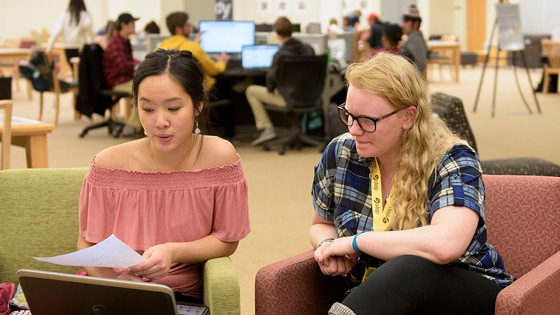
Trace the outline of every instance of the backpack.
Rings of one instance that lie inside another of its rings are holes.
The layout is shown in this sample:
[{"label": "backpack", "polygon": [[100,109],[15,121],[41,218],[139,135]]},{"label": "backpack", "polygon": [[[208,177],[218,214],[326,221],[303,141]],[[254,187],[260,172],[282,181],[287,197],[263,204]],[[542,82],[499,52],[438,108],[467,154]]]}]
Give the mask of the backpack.
[{"label": "backpack", "polygon": [[54,70],[54,63],[49,63],[44,52],[39,50],[33,50],[29,61],[23,61],[19,63],[19,71],[23,76],[31,81],[34,90],[41,92],[49,91],[53,89],[52,74]]}]

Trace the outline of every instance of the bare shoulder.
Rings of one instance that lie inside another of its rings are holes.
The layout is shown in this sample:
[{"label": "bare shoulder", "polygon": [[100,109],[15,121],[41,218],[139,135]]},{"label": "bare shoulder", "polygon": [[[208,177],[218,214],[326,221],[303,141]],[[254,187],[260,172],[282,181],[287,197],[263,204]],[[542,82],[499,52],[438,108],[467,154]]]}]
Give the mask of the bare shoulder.
[{"label": "bare shoulder", "polygon": [[214,136],[204,136],[203,138],[202,145],[199,157],[199,162],[204,165],[200,165],[201,168],[205,168],[221,166],[227,165],[235,163],[238,159],[238,155],[236,150],[234,146],[228,141],[218,137]]},{"label": "bare shoulder", "polygon": [[145,139],[141,139],[139,140],[131,141],[110,147],[105,149],[96,155],[95,160],[95,164],[102,167],[109,168],[118,168],[125,169],[129,166],[131,161],[135,157],[139,147],[141,141]]}]

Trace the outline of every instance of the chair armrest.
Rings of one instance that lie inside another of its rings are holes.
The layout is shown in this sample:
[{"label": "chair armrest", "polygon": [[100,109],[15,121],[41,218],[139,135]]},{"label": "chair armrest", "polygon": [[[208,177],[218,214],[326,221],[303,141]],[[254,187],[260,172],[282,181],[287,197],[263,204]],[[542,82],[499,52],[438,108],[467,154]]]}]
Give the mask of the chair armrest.
[{"label": "chair armrest", "polygon": [[240,291],[237,277],[231,261],[229,257],[218,257],[220,258],[211,259],[205,262],[203,268],[203,301],[210,309],[210,314],[214,315],[229,314],[233,315],[240,314]]},{"label": "chair armrest", "polygon": [[261,268],[257,273],[255,283],[255,315],[289,314],[326,314],[331,305],[341,297],[346,288],[343,277],[332,277],[323,275],[313,257],[313,249]]},{"label": "chair armrest", "polygon": [[535,268],[525,274],[499,293],[496,302],[496,314],[522,314],[526,315],[537,314],[555,314],[560,308],[560,292],[558,289],[560,286],[560,253],[559,251]]},{"label": "chair armrest", "polygon": [[510,159],[482,160],[480,163],[484,174],[495,175],[523,175],[546,176],[551,176],[560,177],[560,165],[538,158],[508,158]]}]

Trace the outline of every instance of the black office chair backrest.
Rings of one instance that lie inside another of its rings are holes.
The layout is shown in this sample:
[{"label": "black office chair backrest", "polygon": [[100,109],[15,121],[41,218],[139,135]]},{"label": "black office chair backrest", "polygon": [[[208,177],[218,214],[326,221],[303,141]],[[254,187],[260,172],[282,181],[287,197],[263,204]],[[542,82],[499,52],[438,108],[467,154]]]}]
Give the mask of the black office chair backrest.
[{"label": "black office chair backrest", "polygon": [[327,55],[320,55],[318,56],[284,56],[279,60],[277,78],[277,88],[288,104],[288,107],[294,110],[302,110],[314,108],[321,108],[321,99],[324,87],[327,69]]},{"label": "black office chair backrest", "polygon": [[76,109],[83,114],[89,117],[94,113],[104,116],[106,109],[111,107],[113,103],[111,96],[102,95],[102,91],[106,89],[105,78],[103,71],[103,50],[99,44],[84,44],[80,57],[79,74],[79,87],[78,100]]}]

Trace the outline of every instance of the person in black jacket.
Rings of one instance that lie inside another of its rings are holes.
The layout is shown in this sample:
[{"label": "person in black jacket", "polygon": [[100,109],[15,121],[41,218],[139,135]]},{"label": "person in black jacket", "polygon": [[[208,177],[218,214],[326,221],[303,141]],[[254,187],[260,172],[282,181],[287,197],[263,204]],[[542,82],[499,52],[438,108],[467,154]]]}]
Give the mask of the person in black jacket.
[{"label": "person in black jacket", "polygon": [[251,145],[256,146],[273,139],[277,137],[276,131],[264,107],[263,103],[286,108],[287,104],[283,97],[276,89],[277,82],[276,77],[277,70],[280,59],[284,56],[313,56],[315,53],[312,47],[292,37],[292,23],[285,17],[279,17],[274,24],[274,29],[280,41],[281,45],[280,49],[275,55],[271,66],[266,75],[266,87],[257,85],[252,85],[247,88],[246,92],[246,96],[254,115],[257,129],[263,130],[259,137]]},{"label": "person in black jacket", "polygon": [[368,17],[368,22],[370,26],[370,36],[368,39],[369,44],[372,49],[376,49],[383,48],[382,37],[384,33],[384,25],[386,24],[381,21],[376,13],[371,13]]}]

